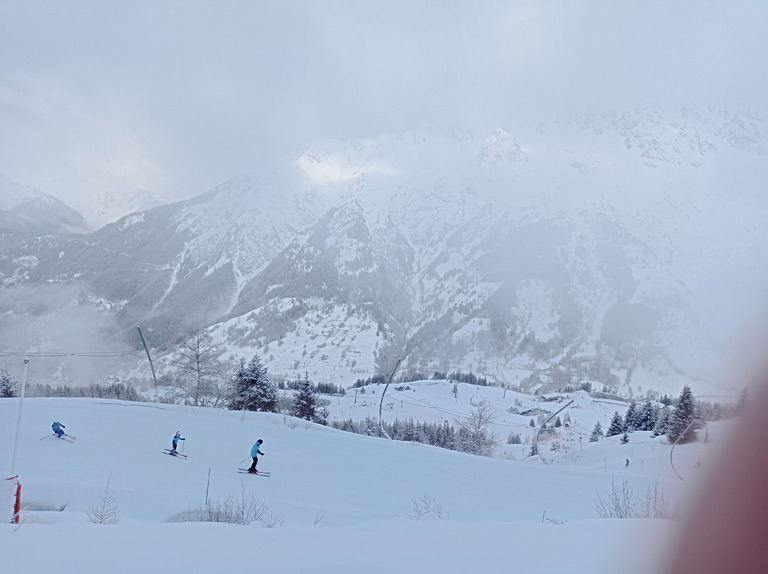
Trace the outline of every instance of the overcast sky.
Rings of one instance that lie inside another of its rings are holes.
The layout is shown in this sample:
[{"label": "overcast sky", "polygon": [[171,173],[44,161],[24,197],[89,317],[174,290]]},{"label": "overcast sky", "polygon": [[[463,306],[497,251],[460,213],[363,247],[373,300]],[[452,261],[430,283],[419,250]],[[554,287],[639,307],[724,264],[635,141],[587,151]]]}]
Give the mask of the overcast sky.
[{"label": "overcast sky", "polygon": [[572,110],[594,111],[651,105],[673,107],[685,104],[764,108],[768,99],[768,2],[739,0],[525,2],[484,0],[216,1],[0,0],[0,173],[64,199],[106,190],[146,189],[172,199],[195,195],[321,137],[352,138],[406,130],[440,119],[504,119]]}]

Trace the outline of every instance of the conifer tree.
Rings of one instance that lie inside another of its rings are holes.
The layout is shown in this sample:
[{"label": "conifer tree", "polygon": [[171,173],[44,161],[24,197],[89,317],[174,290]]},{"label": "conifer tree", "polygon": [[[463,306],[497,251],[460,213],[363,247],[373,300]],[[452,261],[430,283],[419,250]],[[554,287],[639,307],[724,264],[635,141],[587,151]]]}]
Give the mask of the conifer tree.
[{"label": "conifer tree", "polygon": [[695,399],[690,387],[686,385],[683,389],[672,413],[669,418],[667,430],[667,437],[670,442],[690,442],[696,439],[696,429],[698,421],[698,411]]},{"label": "conifer tree", "polygon": [[624,433],[624,423],[622,418],[618,411],[615,411],[612,419],[606,434],[607,437],[613,436]]},{"label": "conifer tree", "polygon": [[310,381],[306,372],[305,378],[300,384],[298,393],[294,400],[292,407],[292,414],[297,417],[322,424],[326,424],[328,416],[327,410],[321,407],[318,400],[315,386]]},{"label": "conifer tree", "polygon": [[637,421],[637,430],[648,431],[652,431],[655,426],[658,413],[658,409],[654,406],[650,400],[647,400],[638,412]]},{"label": "conifer tree", "polygon": [[292,414],[296,417],[312,421],[314,416],[316,405],[316,395],[314,385],[308,380],[308,374],[305,374],[305,379],[299,385],[298,393],[294,399],[292,406]]},{"label": "conifer tree", "polygon": [[668,424],[670,408],[663,408],[658,410],[655,423],[653,429],[652,436],[655,437],[666,434]]},{"label": "conifer tree", "polygon": [[624,421],[624,432],[632,432],[637,429],[637,416],[638,414],[637,409],[637,405],[636,401],[632,400],[629,405],[625,414]]},{"label": "conifer tree", "polygon": [[19,391],[18,389],[19,385],[17,380],[12,376],[10,374],[6,365],[4,368],[0,369],[0,398],[9,398],[18,396]]},{"label": "conifer tree", "polygon": [[259,356],[255,355],[247,365],[242,359],[234,380],[232,395],[229,402],[229,410],[243,410],[277,412],[278,400],[277,388],[270,380],[267,374],[267,368],[263,365]]},{"label": "conifer tree", "polygon": [[604,434],[600,422],[601,421],[597,421],[592,431],[589,441],[592,442],[596,442],[605,435]]}]

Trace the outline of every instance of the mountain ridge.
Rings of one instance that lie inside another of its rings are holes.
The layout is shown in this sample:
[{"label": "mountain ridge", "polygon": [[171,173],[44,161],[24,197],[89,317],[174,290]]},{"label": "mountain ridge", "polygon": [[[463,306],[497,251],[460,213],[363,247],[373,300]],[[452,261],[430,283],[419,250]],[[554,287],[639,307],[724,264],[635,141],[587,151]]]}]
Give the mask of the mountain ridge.
[{"label": "mountain ridge", "polygon": [[[52,279],[81,283],[96,298],[110,302],[115,327],[133,345],[135,325],[141,323],[160,354],[168,353],[189,328],[206,328],[226,347],[226,358],[261,354],[275,373],[290,376],[306,371],[315,378],[349,381],[360,375],[389,371],[399,357],[407,370],[474,370],[502,383],[534,390],[585,377],[631,393],[653,385],[670,391],[700,376],[694,363],[712,354],[709,344],[697,346],[696,330],[701,328],[701,295],[710,272],[730,254],[765,248],[766,231],[755,186],[765,169],[759,159],[765,152],[765,123],[759,116],[687,109],[676,113],[653,111],[577,117],[561,123],[490,127],[428,126],[409,132],[347,142],[320,139],[300,152],[215,188],[196,198],[127,216],[84,237],[63,239],[54,246],[13,245],[18,256],[0,261],[0,282],[26,284]],[[106,274],[105,253],[113,254]]]}]

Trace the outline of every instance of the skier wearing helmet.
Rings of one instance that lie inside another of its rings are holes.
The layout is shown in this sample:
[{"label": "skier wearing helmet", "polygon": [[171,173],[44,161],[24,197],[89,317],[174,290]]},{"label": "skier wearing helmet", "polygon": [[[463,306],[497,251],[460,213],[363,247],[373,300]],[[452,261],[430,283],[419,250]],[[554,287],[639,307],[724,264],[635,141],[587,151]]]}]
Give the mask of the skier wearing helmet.
[{"label": "skier wearing helmet", "polygon": [[172,440],[172,445],[171,454],[177,454],[177,451],[176,451],[179,439],[180,440],[185,440],[185,438],[180,436],[180,431],[176,431],[176,432]]},{"label": "skier wearing helmet", "polygon": [[260,447],[263,443],[263,439],[258,439],[252,447],[250,454],[253,460],[252,464],[248,470],[248,472],[257,473],[256,466],[258,462],[258,455],[264,455],[264,453],[260,451]]},{"label": "skier wearing helmet", "polygon": [[61,438],[65,433],[64,429],[65,427],[66,426],[57,421],[54,421],[51,428],[52,428],[53,434],[54,434],[59,438]]}]

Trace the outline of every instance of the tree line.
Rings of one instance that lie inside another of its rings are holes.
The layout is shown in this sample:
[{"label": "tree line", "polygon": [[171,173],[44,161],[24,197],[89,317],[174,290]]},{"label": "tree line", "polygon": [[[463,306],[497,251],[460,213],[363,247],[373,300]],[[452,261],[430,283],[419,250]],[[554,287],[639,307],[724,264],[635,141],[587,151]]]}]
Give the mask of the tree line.
[{"label": "tree line", "polygon": [[369,416],[361,421],[355,421],[351,419],[341,420],[333,420],[328,426],[344,431],[363,435],[381,437],[387,436],[393,440],[422,443],[450,450],[454,450],[484,456],[491,456],[497,441],[493,435],[483,426],[472,425],[472,417],[465,423],[461,423],[456,427],[447,421],[439,422],[416,422],[411,418],[402,421],[396,418],[393,422],[389,423],[384,421],[380,424],[378,420]]},{"label": "tree line", "polygon": [[[465,373],[455,371],[448,373],[435,370],[431,376],[424,373],[416,372],[403,374],[393,380],[396,384],[427,380],[446,380],[480,386],[492,386],[486,377],[478,376],[471,372]],[[375,384],[385,384],[389,380],[387,375],[377,374],[364,379],[358,378],[353,385],[353,389]]]},{"label": "tree line", "polygon": [[697,437],[697,431],[701,429],[706,422],[737,415],[747,402],[745,393],[736,405],[728,406],[696,400],[690,386],[685,386],[675,401],[664,395],[663,400],[656,402],[649,400],[640,405],[632,399],[623,416],[616,410],[605,433],[599,421],[595,424],[590,437],[590,442],[595,442],[604,436],[622,435],[623,444],[629,441],[629,434],[635,431],[651,431],[654,438],[665,434],[670,443],[679,442],[683,443],[695,441]]}]

